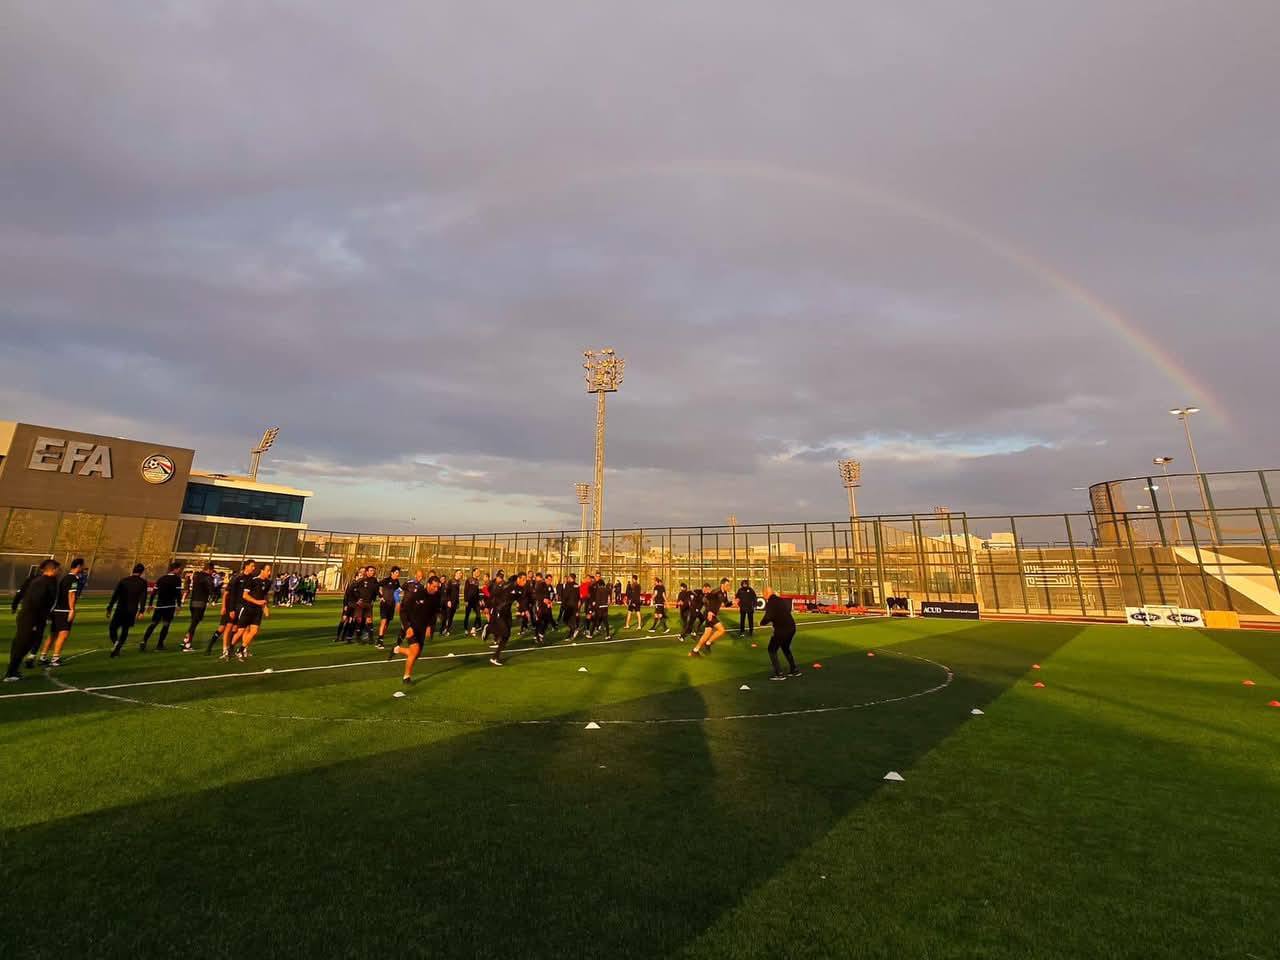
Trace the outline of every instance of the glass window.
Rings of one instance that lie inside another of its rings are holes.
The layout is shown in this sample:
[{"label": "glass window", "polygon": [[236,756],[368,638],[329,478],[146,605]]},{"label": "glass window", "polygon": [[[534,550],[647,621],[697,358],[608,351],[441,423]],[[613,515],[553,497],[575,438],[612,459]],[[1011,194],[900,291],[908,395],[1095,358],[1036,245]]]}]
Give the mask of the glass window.
[{"label": "glass window", "polygon": [[187,488],[183,508],[183,513],[199,515],[296,523],[301,522],[305,498],[286,494],[219,487],[198,483],[190,483]]}]

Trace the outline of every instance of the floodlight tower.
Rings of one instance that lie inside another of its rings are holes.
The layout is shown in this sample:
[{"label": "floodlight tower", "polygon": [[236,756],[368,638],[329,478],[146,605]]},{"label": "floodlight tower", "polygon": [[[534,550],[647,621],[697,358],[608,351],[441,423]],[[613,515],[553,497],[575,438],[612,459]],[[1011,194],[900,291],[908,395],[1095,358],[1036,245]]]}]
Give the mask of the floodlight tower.
[{"label": "floodlight tower", "polygon": [[[1193,468],[1197,481],[1202,507],[1207,517],[1213,524],[1213,530],[1217,530],[1217,515],[1210,511],[1208,497],[1204,477],[1199,464],[1190,429],[1190,417],[1200,412],[1200,408],[1193,406],[1188,406],[1181,408],[1172,408],[1168,412],[1182,422]],[[1219,535],[1217,539],[1222,540]]]},{"label": "floodlight tower", "polygon": [[256,481],[262,456],[272,447],[280,431],[280,427],[271,427],[265,431],[259,444],[251,450],[249,477],[250,481]]},{"label": "floodlight tower", "polygon": [[849,512],[853,535],[855,557],[860,555],[860,535],[855,491],[861,484],[861,465],[859,460],[846,458],[838,461],[838,467],[842,482],[848,494]]},{"label": "floodlight tower", "polygon": [[583,576],[585,577],[589,568],[589,560],[586,549],[588,524],[588,507],[592,500],[592,484],[585,482],[579,482],[574,485],[576,496],[581,508],[582,559],[583,567]]},{"label": "floodlight tower", "polygon": [[[1187,604],[1185,586],[1183,582],[1177,547],[1180,541],[1180,531],[1173,488],[1169,478],[1169,465],[1174,461],[1174,457],[1166,456],[1153,458],[1153,464],[1162,468],[1165,484],[1168,488],[1168,493],[1174,526],[1174,540],[1173,561],[1177,578],[1181,606],[1185,608]],[[1157,499],[1153,495],[1153,500]]]},{"label": "floodlight tower", "polygon": [[595,470],[591,555],[599,563],[603,518],[605,434],[606,430],[606,394],[617,391],[623,379],[625,361],[615,353],[613,347],[598,351],[590,350],[584,351],[584,368],[586,372],[587,393],[597,395],[597,410],[595,440]]}]

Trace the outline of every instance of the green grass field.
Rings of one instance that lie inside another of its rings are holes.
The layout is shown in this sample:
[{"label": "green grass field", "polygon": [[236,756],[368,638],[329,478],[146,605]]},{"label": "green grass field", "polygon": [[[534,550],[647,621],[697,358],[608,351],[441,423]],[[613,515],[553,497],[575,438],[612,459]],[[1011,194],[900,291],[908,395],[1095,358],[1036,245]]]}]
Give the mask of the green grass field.
[{"label": "green grass field", "polygon": [[769,683],[765,642],[724,641],[709,659],[690,661],[678,640],[626,634],[627,642],[512,651],[507,668],[491,668],[476,639],[434,643],[405,699],[395,699],[401,669],[368,647],[330,644],[337,606],[276,611],[247,665],[170,652],[108,658],[101,603],[87,602],[56,680],[95,692],[63,692],[38,671],[0,691],[0,877],[11,901],[0,929],[0,957],[593,957],[1280,958],[1280,708],[1280,635],[1057,624],[808,620],[794,643],[805,676]]}]

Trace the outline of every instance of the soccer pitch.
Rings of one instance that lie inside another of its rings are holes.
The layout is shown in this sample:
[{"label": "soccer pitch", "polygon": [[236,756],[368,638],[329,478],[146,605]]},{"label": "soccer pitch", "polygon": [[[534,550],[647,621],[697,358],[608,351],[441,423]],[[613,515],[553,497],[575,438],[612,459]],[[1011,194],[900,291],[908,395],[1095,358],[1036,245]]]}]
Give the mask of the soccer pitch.
[{"label": "soccer pitch", "polygon": [[504,669],[490,667],[484,645],[465,636],[429,645],[412,688],[400,686],[401,667],[370,647],[331,644],[338,605],[274,610],[250,662],[225,664],[203,654],[137,653],[138,628],[121,659],[109,660],[101,602],[87,601],[53,680],[36,671],[0,691],[0,877],[16,899],[0,929],[0,957],[16,957],[863,957],[1280,957],[1280,708],[1280,635],[1058,624],[802,619],[794,646],[803,677],[769,683],[766,629],[752,641],[725,638],[710,657],[692,661],[676,637],[623,632],[617,642],[533,649],[516,639]]}]

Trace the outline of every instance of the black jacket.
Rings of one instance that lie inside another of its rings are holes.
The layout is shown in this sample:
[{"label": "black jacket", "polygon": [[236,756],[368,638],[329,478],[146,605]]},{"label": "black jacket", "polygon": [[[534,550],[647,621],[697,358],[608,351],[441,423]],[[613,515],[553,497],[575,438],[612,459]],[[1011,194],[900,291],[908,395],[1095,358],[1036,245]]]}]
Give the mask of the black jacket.
[{"label": "black jacket", "polygon": [[58,592],[58,578],[37,574],[25,582],[15,595],[12,606],[18,613],[18,618],[31,623],[44,623],[54,608]]},{"label": "black jacket", "polygon": [[148,584],[141,576],[131,575],[119,581],[106,607],[109,615],[114,609],[118,609],[121,614],[135,617],[145,604],[148,592]]},{"label": "black jacket", "polygon": [[753,588],[748,586],[739,588],[736,594],[736,598],[737,604],[740,609],[754,609],[757,605],[757,595]]},{"label": "black jacket", "polygon": [[791,601],[775,594],[766,600],[763,616],[760,622],[762,627],[773,624],[775,636],[794,633],[796,626],[792,611]]}]

